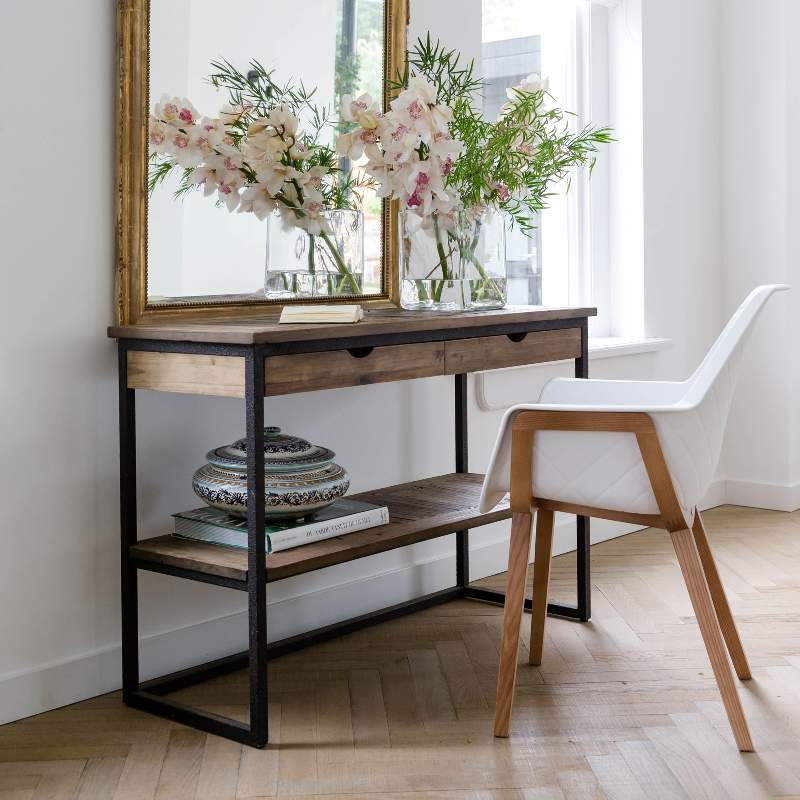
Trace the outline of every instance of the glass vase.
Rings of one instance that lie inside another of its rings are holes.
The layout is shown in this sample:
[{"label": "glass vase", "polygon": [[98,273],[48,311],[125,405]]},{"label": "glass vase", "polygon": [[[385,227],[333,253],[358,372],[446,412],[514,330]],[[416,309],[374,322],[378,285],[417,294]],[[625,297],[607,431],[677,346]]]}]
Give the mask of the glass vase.
[{"label": "glass vase", "polygon": [[502,213],[489,208],[479,215],[463,211],[453,217],[441,218],[436,214],[420,222],[419,216],[403,210],[400,215],[401,304],[403,308],[411,310],[452,311],[495,309],[504,307],[507,301],[507,281],[505,251],[505,219]]},{"label": "glass vase", "polygon": [[333,210],[325,213],[330,232],[312,235],[297,227],[285,224],[280,215],[274,214],[268,218],[265,294],[268,299],[286,300],[304,298],[358,296],[362,293],[364,269],[363,250],[364,232],[363,213],[351,210]]}]

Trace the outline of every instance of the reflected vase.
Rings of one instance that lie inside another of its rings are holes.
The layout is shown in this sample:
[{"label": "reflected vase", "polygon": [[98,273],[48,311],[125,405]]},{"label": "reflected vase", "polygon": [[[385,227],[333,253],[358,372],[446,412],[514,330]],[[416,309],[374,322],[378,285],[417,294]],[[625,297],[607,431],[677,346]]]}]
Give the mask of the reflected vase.
[{"label": "reflected vase", "polygon": [[358,297],[363,292],[364,260],[364,219],[361,211],[345,210],[333,210],[325,213],[329,231],[318,235],[312,235],[297,227],[286,224],[277,213],[268,218],[265,294],[268,299],[281,300],[328,297]]},{"label": "reflected vase", "polygon": [[403,210],[400,215],[401,306],[407,310],[454,311],[495,309],[505,307],[507,300],[507,281],[505,247],[505,215],[491,208],[478,215],[464,211],[451,218],[441,218],[435,214],[421,222],[417,215]]}]

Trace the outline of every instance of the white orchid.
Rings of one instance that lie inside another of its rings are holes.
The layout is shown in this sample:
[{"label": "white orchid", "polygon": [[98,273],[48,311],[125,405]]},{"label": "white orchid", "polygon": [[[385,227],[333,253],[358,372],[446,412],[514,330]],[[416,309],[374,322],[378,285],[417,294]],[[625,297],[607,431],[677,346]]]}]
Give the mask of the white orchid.
[{"label": "white orchid", "polygon": [[203,117],[197,126],[201,132],[204,139],[215,147],[224,143],[226,135],[225,126],[221,119],[216,119]]},{"label": "white orchid", "polygon": [[270,127],[260,129],[258,133],[248,135],[243,151],[245,157],[255,166],[280,161],[289,148],[289,144]]},{"label": "white orchid", "polygon": [[395,118],[399,123],[419,134],[423,142],[429,142],[436,132],[446,130],[448,124],[452,118],[452,111],[447,105],[438,103],[435,87],[431,82],[420,76],[414,76],[409,81],[409,85],[390,105]]},{"label": "white orchid", "polygon": [[256,175],[257,183],[264,185],[274,196],[284,190],[284,184],[293,180],[297,177],[297,171],[294,167],[278,162],[269,162]]},{"label": "white orchid", "polygon": [[235,211],[239,206],[241,198],[239,191],[241,184],[232,183],[227,183],[223,181],[217,185],[220,203],[221,202],[226,206],[229,212]]},{"label": "white orchid", "polygon": [[424,161],[419,161],[412,165],[403,182],[403,189],[405,193],[405,206],[422,216],[428,216],[440,207],[434,204],[435,200],[447,203],[452,199],[445,189],[440,165],[436,159],[429,159]]},{"label": "white orchid", "polygon": [[155,117],[168,124],[178,127],[184,127],[194,125],[199,115],[197,111],[187,99],[162,95],[160,102],[155,105]]},{"label": "white orchid", "polygon": [[307,231],[310,235],[319,235],[323,232],[330,233],[330,227],[324,215],[326,211],[324,197],[321,192],[311,187],[307,187],[303,193],[303,199],[302,208],[304,213],[303,216],[298,216],[296,224]]},{"label": "white orchid", "polygon": [[376,129],[367,129],[359,128],[354,131],[342,134],[338,137],[336,147],[337,152],[342,155],[353,161],[359,161],[366,152],[369,159],[378,155],[377,143],[379,139],[379,135]]},{"label": "white orchid", "polygon": [[149,143],[154,153],[163,154],[168,152],[167,138],[170,136],[170,127],[164,122],[152,115],[149,119]]},{"label": "white orchid", "polygon": [[312,155],[311,150],[299,143],[296,143],[288,149],[289,158],[294,161],[305,161]]},{"label": "white orchid", "polygon": [[235,125],[242,117],[248,113],[249,107],[242,104],[231,105],[233,104],[226,104],[220,111],[219,116],[221,121],[224,125],[229,127]]},{"label": "white orchid", "polygon": [[269,124],[283,135],[287,135],[293,138],[296,137],[300,122],[299,118],[291,112],[288,106],[284,103],[273,108],[270,112],[267,118]]},{"label": "white orchid", "polygon": [[354,129],[340,136],[337,145],[338,152],[354,160],[366,154],[368,162],[365,170],[378,183],[377,196],[398,199],[402,207],[421,224],[433,215],[452,216],[461,205],[457,193],[446,189],[447,178],[463,148],[462,144],[453,137],[449,129],[453,110],[439,102],[435,85],[421,76],[411,76],[407,87],[390,103],[390,110],[384,115],[373,114],[369,109],[367,95],[355,100],[346,97],[342,113],[343,120],[357,123]]},{"label": "white orchid", "polygon": [[263,184],[254,184],[249,186],[242,192],[240,204],[238,210],[239,213],[253,213],[260,221],[264,220],[277,209],[277,202],[267,186]]},{"label": "white orchid", "polygon": [[190,183],[198,186],[202,189],[204,196],[208,197],[216,190],[217,176],[217,172],[215,168],[207,164],[203,164],[193,170],[189,179]]},{"label": "white orchid", "polygon": [[[225,133],[224,129],[219,121],[204,120],[202,124],[194,127],[190,130],[189,135],[192,147],[197,149],[205,156],[209,156],[217,153],[224,144]],[[215,126],[214,122],[218,123],[219,127]]]},{"label": "white orchid", "polygon": [[313,189],[319,189],[322,184],[323,180],[329,173],[327,168],[320,165],[316,165],[303,172],[299,172],[296,177],[298,182],[302,188],[309,187]]},{"label": "white orchid", "polygon": [[183,167],[190,168],[199,166],[203,161],[206,155],[199,145],[192,132],[186,133],[179,129],[172,129],[165,143],[166,151],[174,158],[176,163]]},{"label": "white orchid", "polygon": [[436,89],[432,82],[420,75],[416,75],[409,78],[407,91],[412,92],[419,96],[425,105],[431,106],[437,103],[438,99]]},{"label": "white orchid", "polygon": [[393,112],[386,116],[380,136],[381,146],[385,152],[392,154],[392,160],[396,163],[407,161],[417,149],[421,141],[421,137],[417,130],[398,119]]},{"label": "white orchid", "polygon": [[454,161],[463,150],[463,143],[455,140],[449,132],[438,131],[434,135],[430,145],[430,152],[446,163],[449,159],[450,165]]},{"label": "white orchid", "polygon": [[379,116],[379,112],[371,97],[368,93],[364,93],[354,100],[351,95],[345,95],[342,100],[342,119],[346,122],[355,122],[361,124],[365,115]]},{"label": "white orchid", "polygon": [[233,159],[229,156],[214,155],[208,158],[205,163],[194,169],[191,175],[190,182],[202,186],[204,195],[209,196],[217,192],[219,201],[225,205],[229,211],[234,211],[239,206],[240,198],[240,190],[245,182],[244,177]]},{"label": "white orchid", "polygon": [[511,100],[516,100],[518,93],[530,94],[542,91],[546,93],[549,89],[549,78],[545,77],[543,78],[537,73],[532,73],[522,80],[519,84],[512,88],[506,88],[507,97]]}]

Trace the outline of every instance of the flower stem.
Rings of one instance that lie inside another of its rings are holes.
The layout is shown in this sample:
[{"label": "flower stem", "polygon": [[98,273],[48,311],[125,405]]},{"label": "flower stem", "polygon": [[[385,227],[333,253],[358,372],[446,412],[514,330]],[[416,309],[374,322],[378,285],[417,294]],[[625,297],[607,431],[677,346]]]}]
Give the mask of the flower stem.
[{"label": "flower stem", "polygon": [[475,250],[479,236],[479,229],[476,228],[476,233],[473,239],[472,243],[466,244],[452,233],[448,233],[449,238],[456,243],[459,247],[461,258],[467,260],[474,265],[479,273],[484,284],[490,286],[498,299],[502,297],[502,293],[494,280],[489,275],[484,267],[475,254]]},{"label": "flower stem", "polygon": [[336,247],[335,244],[326,231],[322,230],[320,234],[336,264],[340,272],[346,279],[345,283],[349,282],[352,288],[352,294],[360,294],[360,289],[357,284],[356,278],[347,266],[341,254]]},{"label": "flower stem", "polygon": [[443,243],[441,239],[438,218],[437,214],[433,213],[433,226],[436,243],[436,247],[442,272],[442,280],[433,282],[432,286],[435,302],[441,302],[442,293],[445,286],[445,282],[450,279],[449,266]]},{"label": "flower stem", "polygon": [[308,234],[309,241],[308,264],[308,269],[311,274],[316,274],[315,253],[315,247],[316,247],[314,235]]},{"label": "flower stem", "polygon": [[[319,234],[331,255],[339,271],[345,278],[344,284],[350,283],[353,294],[360,294],[361,290],[358,285],[355,277],[348,267],[346,263],[334,242],[324,229]],[[275,198],[300,217],[306,216],[303,210],[295,206],[280,195]],[[315,246],[314,235],[308,234],[310,242],[311,252],[309,255],[309,269],[311,273],[315,272],[313,265],[313,253]]]}]

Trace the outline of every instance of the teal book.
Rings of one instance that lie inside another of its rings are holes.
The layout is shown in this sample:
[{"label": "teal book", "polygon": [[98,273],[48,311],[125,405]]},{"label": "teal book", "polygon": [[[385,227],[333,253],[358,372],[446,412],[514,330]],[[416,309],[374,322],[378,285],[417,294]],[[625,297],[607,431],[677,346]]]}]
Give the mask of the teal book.
[{"label": "teal book", "polygon": [[[272,522],[265,526],[266,548],[267,553],[277,552],[310,543],[387,524],[389,520],[388,507],[343,498],[308,518],[298,521]],[[174,519],[174,534],[179,537],[239,548],[248,548],[247,520],[231,516],[208,506],[172,515]]]}]

